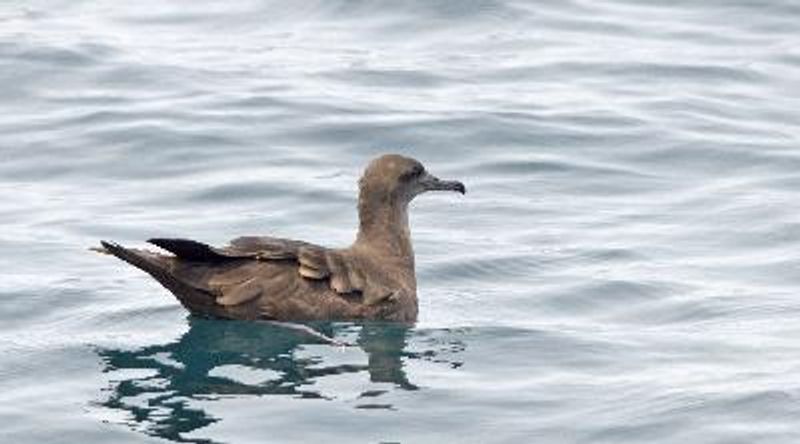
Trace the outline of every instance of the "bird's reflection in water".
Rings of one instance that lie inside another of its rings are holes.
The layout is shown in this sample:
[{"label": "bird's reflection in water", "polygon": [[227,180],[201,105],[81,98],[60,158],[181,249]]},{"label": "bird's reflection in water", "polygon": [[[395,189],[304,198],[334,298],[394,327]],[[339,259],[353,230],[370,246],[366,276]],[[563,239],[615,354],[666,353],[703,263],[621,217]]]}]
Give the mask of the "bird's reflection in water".
[{"label": "bird's reflection in water", "polygon": [[[336,394],[321,392],[316,383],[328,376],[366,372],[371,382],[363,387],[356,408],[392,408],[391,404],[374,402],[377,398],[391,390],[418,390],[419,386],[409,379],[403,364],[409,360],[424,360],[455,368],[462,364],[454,359],[464,347],[463,342],[450,336],[442,340],[402,325],[381,323],[361,324],[316,324],[315,328],[327,335],[356,344],[366,354],[366,358],[340,363],[343,353],[334,346],[312,345],[315,339],[296,331],[267,324],[190,318],[188,331],[175,342],[132,350],[97,349],[106,371],[110,374],[111,386],[100,402],[101,406],[125,413],[127,425],[147,434],[178,442],[209,442],[204,440],[184,439],[182,435],[220,420],[197,408],[190,407],[186,401],[193,399],[213,400],[217,396],[244,396],[283,395],[298,398],[334,399]],[[269,376],[253,382],[220,375],[219,369],[233,369]],[[411,336],[420,338],[409,348],[409,340]]]}]

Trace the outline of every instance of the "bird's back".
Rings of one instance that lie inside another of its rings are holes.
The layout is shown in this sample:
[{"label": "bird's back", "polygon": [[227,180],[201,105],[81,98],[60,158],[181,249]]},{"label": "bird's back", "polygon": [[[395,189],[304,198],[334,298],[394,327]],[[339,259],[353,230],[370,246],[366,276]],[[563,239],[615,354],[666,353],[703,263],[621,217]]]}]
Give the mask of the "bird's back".
[{"label": "bird's back", "polygon": [[410,320],[408,315],[397,316],[392,313],[392,303],[374,304],[366,303],[363,292],[356,289],[340,292],[333,289],[327,275],[310,278],[301,274],[302,265],[298,248],[312,248],[336,258],[335,251],[301,242],[270,238],[245,238],[235,240],[230,247],[218,249],[194,241],[154,239],[153,243],[169,250],[172,256],[139,249],[131,249],[107,242],[102,243],[106,251],[147,272],[173,293],[182,304],[194,314],[235,319],[312,320],[385,319]]}]

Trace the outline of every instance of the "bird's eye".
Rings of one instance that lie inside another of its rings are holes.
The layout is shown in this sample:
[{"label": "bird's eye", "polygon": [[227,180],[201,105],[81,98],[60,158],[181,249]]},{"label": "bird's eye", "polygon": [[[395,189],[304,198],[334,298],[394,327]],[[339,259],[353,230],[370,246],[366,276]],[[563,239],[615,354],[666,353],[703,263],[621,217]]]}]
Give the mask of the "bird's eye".
[{"label": "bird's eye", "polygon": [[421,166],[417,165],[418,166],[415,166],[410,170],[405,173],[401,176],[402,179],[407,181],[415,179],[419,177],[423,174],[424,170],[425,169]]}]

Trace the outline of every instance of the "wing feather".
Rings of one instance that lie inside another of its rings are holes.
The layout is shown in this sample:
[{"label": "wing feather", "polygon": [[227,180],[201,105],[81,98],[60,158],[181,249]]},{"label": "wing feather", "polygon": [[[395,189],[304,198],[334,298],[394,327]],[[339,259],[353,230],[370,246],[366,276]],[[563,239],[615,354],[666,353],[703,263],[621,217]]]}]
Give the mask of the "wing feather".
[{"label": "wing feather", "polygon": [[[364,264],[348,250],[331,249],[302,241],[264,236],[245,236],[234,239],[225,247],[217,248],[195,241],[183,239],[151,239],[149,242],[171,252],[180,258],[190,261],[206,262],[214,264],[229,261],[246,259],[264,261],[295,261],[297,265],[297,273],[304,279],[327,282],[332,290],[341,295],[360,293],[365,303],[371,305],[382,301],[391,296],[395,290],[375,283],[382,281],[376,276],[371,276],[377,272]],[[216,302],[226,306],[242,304],[258,297],[264,289],[257,284],[257,279],[219,285],[213,285],[219,296]]]}]

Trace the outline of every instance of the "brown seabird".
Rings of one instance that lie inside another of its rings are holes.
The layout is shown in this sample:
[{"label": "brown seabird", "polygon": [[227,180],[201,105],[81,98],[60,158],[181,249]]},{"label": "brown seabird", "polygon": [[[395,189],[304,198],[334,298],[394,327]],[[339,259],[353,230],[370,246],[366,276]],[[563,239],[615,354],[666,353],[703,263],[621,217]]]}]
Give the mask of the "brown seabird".
[{"label": "brown seabird", "polygon": [[162,254],[146,250],[125,248],[116,243],[103,241],[98,251],[111,254],[147,272],[175,295],[192,314],[234,319],[292,321],[372,319],[414,323],[418,312],[414,256],[409,229],[407,207],[413,198],[426,191],[445,190],[466,193],[462,182],[441,180],[428,173],[419,161],[391,153],[377,158],[369,164],[360,180],[358,208],[360,224],[355,242],[347,248],[333,249],[295,240],[252,236],[236,238],[228,246],[217,248],[196,241],[183,239],[151,239],[147,241],[173,254]]}]

